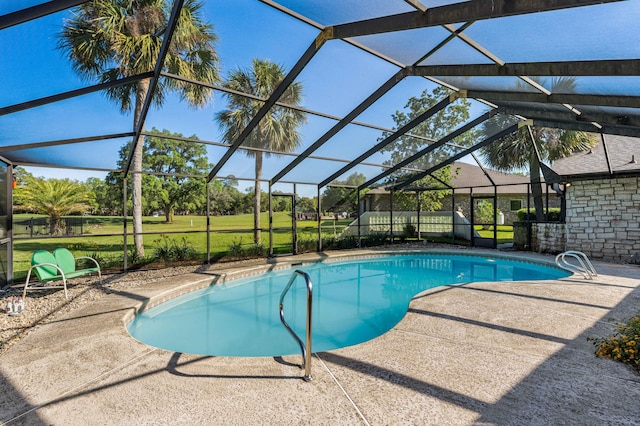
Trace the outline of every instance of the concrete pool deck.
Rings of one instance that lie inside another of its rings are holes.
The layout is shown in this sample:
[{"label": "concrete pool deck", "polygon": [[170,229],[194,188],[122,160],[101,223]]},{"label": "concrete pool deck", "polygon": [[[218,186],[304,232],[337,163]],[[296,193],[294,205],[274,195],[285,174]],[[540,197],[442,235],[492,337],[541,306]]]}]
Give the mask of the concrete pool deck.
[{"label": "concrete pool deck", "polygon": [[[201,424],[231,425],[246,424],[461,425],[640,424],[640,377],[623,364],[594,357],[594,345],[586,338],[609,336],[617,324],[640,311],[640,266],[593,262],[600,276],[591,281],[578,277],[542,282],[473,283],[432,289],[414,298],[404,319],[385,335],[363,344],[313,355],[312,382],[301,381],[300,356],[273,358],[239,358],[194,356],[154,349],[130,338],[123,323],[136,307],[175,288],[215,280],[218,274],[233,272],[229,266],[215,265],[206,273],[192,273],[109,294],[74,311],[58,321],[42,325],[0,356],[0,424],[112,425]],[[554,257],[527,253],[488,253],[552,262]],[[277,260],[297,262],[318,258],[316,254]],[[259,268],[257,264],[242,264],[239,269]],[[464,253],[487,253],[481,250],[465,250]],[[348,254],[371,253],[364,250]]]}]

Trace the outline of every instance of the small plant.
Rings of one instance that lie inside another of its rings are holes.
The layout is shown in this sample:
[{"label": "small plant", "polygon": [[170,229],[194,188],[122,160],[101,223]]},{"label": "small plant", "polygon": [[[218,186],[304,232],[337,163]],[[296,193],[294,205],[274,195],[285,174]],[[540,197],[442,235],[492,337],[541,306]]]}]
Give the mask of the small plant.
[{"label": "small plant", "polygon": [[187,238],[183,236],[180,245],[177,241],[173,241],[170,254],[173,261],[180,261],[191,260],[196,257],[196,252]]},{"label": "small plant", "polygon": [[266,256],[267,251],[266,247],[260,244],[253,244],[245,249],[244,252],[245,253],[244,257],[262,257]]},{"label": "small plant", "polygon": [[178,261],[190,260],[195,258],[196,252],[187,239],[183,236],[181,243],[171,239],[165,235],[162,235],[159,240],[154,240],[154,243],[158,244],[154,251],[154,257],[167,263]]},{"label": "small plant", "polygon": [[374,233],[366,236],[361,239],[361,247],[371,247],[385,245],[389,239],[387,234],[381,233]]},{"label": "small plant", "polygon": [[253,244],[246,247],[242,245],[242,239],[234,240],[228,247],[227,255],[233,258],[243,259],[248,258],[262,257],[266,256],[267,251],[266,247],[260,244]]},{"label": "small plant", "polygon": [[229,244],[227,252],[228,256],[236,258],[240,258],[243,257],[244,249],[243,251],[242,241],[241,237],[239,240],[235,240],[230,244]]},{"label": "small plant", "polygon": [[[154,257],[165,262],[169,262],[171,255],[171,248],[169,243],[169,239],[166,235],[161,235],[159,239],[154,240],[153,243],[157,245],[154,250]],[[136,263],[132,258],[132,263]]]},{"label": "small plant", "polygon": [[297,248],[299,253],[303,253],[314,252],[317,250],[318,244],[317,238],[310,234],[308,235],[302,235],[298,238],[297,243]]},{"label": "small plant", "polygon": [[94,251],[87,257],[90,257],[97,261],[99,265],[106,265],[110,263],[106,258],[96,251]]},{"label": "small plant", "polygon": [[143,265],[146,261],[145,257],[139,255],[133,247],[128,250],[127,254],[128,262],[132,265]]},{"label": "small plant", "polygon": [[402,234],[399,237],[403,240],[414,237],[416,234],[416,226],[408,223],[404,226]]},{"label": "small plant", "polygon": [[626,323],[622,323],[617,326],[614,335],[608,338],[589,338],[596,346],[596,356],[607,358],[630,365],[640,375],[640,313],[629,319]]},{"label": "small plant", "polygon": [[[357,236],[347,236],[340,238],[323,238],[323,248],[328,249],[347,249],[358,248],[358,240]],[[376,233],[367,235],[361,237],[360,242],[360,247],[371,247],[383,245],[387,243],[389,239],[388,235],[383,233]]]}]

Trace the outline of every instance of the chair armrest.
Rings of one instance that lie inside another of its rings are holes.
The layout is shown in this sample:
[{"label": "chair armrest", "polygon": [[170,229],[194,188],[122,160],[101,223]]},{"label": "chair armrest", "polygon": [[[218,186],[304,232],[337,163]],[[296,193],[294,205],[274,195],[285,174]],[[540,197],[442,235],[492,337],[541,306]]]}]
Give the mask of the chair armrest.
[{"label": "chair armrest", "polygon": [[67,287],[66,283],[66,279],[65,275],[63,271],[57,264],[47,263],[38,263],[40,264],[33,265],[29,268],[22,296],[25,300],[27,289],[28,291],[31,274],[34,268],[46,266],[50,266],[54,268],[59,272],[59,276],[52,277],[48,280],[43,280],[44,285],[43,288],[49,288],[46,286],[46,282],[51,281],[58,279],[62,279],[65,296],[66,299],[68,299]]},{"label": "chair armrest", "polygon": [[94,262],[97,268],[100,269],[100,266],[96,260],[91,257],[85,256],[80,256],[75,258],[76,261],[80,259],[88,259]]}]

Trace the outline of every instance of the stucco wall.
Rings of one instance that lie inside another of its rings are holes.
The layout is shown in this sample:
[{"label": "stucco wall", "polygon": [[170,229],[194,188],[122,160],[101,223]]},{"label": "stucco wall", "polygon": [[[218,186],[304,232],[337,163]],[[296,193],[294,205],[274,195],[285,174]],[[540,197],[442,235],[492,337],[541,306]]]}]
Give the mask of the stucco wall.
[{"label": "stucco wall", "polygon": [[640,252],[640,178],[632,177],[606,180],[587,180],[573,183],[567,190],[567,249],[582,251],[591,258],[610,260],[618,262],[628,262],[637,257]]}]

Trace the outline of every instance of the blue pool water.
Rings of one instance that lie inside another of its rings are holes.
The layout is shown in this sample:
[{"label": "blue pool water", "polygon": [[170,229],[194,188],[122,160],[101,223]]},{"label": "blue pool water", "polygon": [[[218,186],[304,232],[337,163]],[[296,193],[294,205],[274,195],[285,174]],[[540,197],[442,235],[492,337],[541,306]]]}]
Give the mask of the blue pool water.
[{"label": "blue pool water", "polygon": [[[418,254],[414,255],[395,255],[311,264],[296,268],[309,273],[313,284],[313,333],[312,352],[319,352],[362,343],[383,334],[397,324],[406,314],[411,298],[422,291],[444,285],[483,281],[512,281],[557,279],[571,275],[566,271],[548,266],[505,259],[443,254]],[[220,356],[277,356],[299,354],[300,348],[280,322],[279,311],[279,298],[293,272],[292,268],[214,285],[165,302],[136,316],[128,326],[129,333],[138,340],[149,345],[176,352]],[[285,319],[304,341],[306,285],[300,276],[284,300]]]}]

